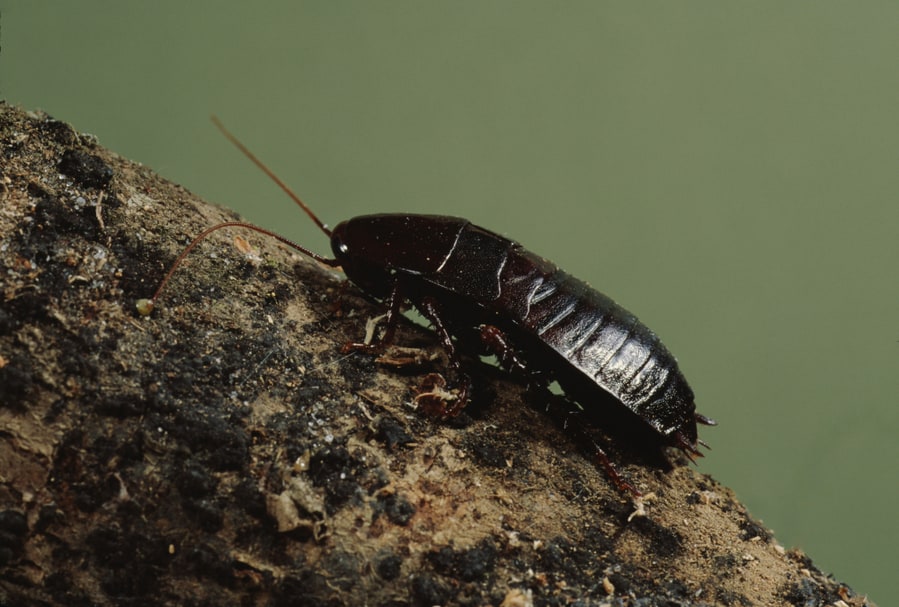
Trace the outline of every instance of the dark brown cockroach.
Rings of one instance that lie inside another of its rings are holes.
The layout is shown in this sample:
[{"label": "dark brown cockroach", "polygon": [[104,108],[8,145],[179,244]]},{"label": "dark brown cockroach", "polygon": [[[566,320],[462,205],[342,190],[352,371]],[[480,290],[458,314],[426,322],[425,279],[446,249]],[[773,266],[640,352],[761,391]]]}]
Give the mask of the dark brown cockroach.
[{"label": "dark brown cockroach", "polygon": [[[438,407],[437,414],[452,418],[468,403],[471,381],[464,372],[457,347],[469,348],[476,342],[484,352],[495,354],[504,367],[525,376],[532,385],[546,388],[553,380],[594,419],[601,420],[606,413],[634,418],[660,446],[676,447],[691,459],[699,455],[697,423],[715,424],[695,411],[694,396],[673,356],[650,329],[614,301],[511,240],[457,217],[405,214],[377,214],[348,219],[330,231],[292,191],[216,120],[212,119],[230,141],[272,178],[330,238],[334,259],[324,257],[266,229],[242,222],[227,222],[210,227],[197,236],[176,259],[151,300],[142,304],[142,313],[149,313],[175,269],[199,242],[213,232],[232,225],[266,234],[326,265],[341,268],[351,283],[386,305],[383,335],[369,344],[347,344],[343,349],[379,352],[392,341],[398,318],[406,304],[411,304],[433,325],[455,373],[455,392]],[[619,476],[600,447],[591,441],[603,466],[618,487],[639,496],[639,492]]]}]

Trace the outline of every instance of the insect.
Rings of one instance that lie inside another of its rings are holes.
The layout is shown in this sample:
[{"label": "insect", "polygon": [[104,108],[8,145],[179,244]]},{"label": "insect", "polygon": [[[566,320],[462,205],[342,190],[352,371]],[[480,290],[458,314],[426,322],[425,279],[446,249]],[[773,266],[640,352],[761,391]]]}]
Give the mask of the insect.
[{"label": "insect", "polygon": [[[365,293],[385,303],[384,333],[371,343],[347,343],[343,351],[363,350],[376,353],[392,342],[398,318],[410,302],[434,327],[455,376],[455,389],[447,399],[428,399],[433,413],[449,418],[460,413],[469,401],[471,381],[464,369],[459,349],[474,345],[496,356],[502,366],[525,377],[532,385],[544,387],[553,381],[595,418],[608,413],[637,420],[658,444],[678,449],[691,459],[700,455],[697,423],[712,425],[716,422],[694,411],[694,396],[675,359],[658,337],[632,314],[606,296],[509,239],[457,217],[407,214],[378,214],[357,217],[341,222],[332,231],[271,171],[213,117],[225,136],[281,187],[330,239],[334,258],[326,258],[264,228],[241,222],[228,222],[212,226],[196,236],[175,261],[151,300],[142,302],[142,313],[148,314],[176,268],[196,245],[214,231],[230,226],[246,228],[269,236],[330,267],[341,267],[347,278]],[[602,449],[593,442],[597,456],[616,485],[639,496],[640,492],[618,474]]]}]

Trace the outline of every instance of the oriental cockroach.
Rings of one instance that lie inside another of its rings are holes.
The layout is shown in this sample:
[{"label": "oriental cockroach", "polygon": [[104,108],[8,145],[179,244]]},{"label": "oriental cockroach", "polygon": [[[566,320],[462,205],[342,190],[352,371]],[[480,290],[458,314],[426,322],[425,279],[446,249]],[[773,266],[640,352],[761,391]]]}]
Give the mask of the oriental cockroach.
[{"label": "oriental cockroach", "polygon": [[[360,216],[341,222],[331,231],[296,194],[238,140],[216,118],[212,119],[225,136],[294,200],[329,239],[334,258],[325,257],[271,231],[249,223],[227,222],[209,227],[192,240],[173,263],[152,298],[138,303],[142,314],[149,314],[176,268],[199,242],[221,228],[238,227],[265,234],[325,265],[340,268],[352,283],[385,306],[383,333],[369,343],[345,344],[344,352],[358,350],[377,353],[392,343],[399,315],[411,303],[434,328],[454,374],[454,391],[446,391],[440,382],[417,399],[430,412],[446,418],[458,415],[468,403],[472,384],[463,364],[459,349],[494,354],[503,367],[526,378],[529,384],[549,396],[547,387],[553,381],[594,420],[623,415],[642,427],[659,447],[675,447],[691,459],[700,455],[697,423],[712,425],[716,422],[695,411],[694,396],[675,359],[654,332],[610,298],[513,241],[461,218],[440,215],[380,214]],[[617,473],[602,448],[590,440],[600,462],[618,488],[640,496],[640,492]]]}]

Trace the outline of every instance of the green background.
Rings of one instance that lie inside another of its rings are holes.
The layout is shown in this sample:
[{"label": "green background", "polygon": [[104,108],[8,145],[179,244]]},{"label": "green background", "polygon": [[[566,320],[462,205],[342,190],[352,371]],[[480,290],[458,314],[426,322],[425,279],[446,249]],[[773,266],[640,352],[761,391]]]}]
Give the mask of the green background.
[{"label": "green background", "polygon": [[899,294],[899,2],[700,2],[266,2],[3,2],[0,96],[29,109],[41,109],[99,137],[101,143],[218,203],[238,209],[252,220],[327,253],[327,241],[279,191],[214,129],[207,117],[214,112],[331,224],[361,213],[395,211],[460,215],[510,236],[614,297],[663,337],[697,392],[699,409],[722,424],[702,433],[714,449],[699,465],[732,488],[787,546],[800,546],[824,569],[884,605],[899,594],[896,571],[897,521]]}]

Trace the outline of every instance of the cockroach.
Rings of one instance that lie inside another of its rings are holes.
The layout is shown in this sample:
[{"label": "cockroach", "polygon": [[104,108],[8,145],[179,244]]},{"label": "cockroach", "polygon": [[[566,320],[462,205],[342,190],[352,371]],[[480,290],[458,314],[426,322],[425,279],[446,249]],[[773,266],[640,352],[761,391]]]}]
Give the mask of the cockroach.
[{"label": "cockroach", "polygon": [[[333,258],[322,256],[269,230],[242,221],[216,224],[197,235],[175,260],[151,300],[138,303],[142,314],[149,314],[173,273],[195,246],[213,232],[231,226],[260,232],[330,267],[340,267],[351,283],[386,307],[383,334],[369,343],[345,344],[344,352],[360,350],[376,353],[392,343],[399,316],[409,303],[431,323],[456,375],[455,392],[441,390],[439,399],[425,399],[433,413],[449,418],[459,414],[469,401],[471,380],[464,370],[459,348],[478,343],[483,352],[494,354],[503,367],[526,377],[532,385],[545,387],[554,381],[586,412],[601,420],[611,400],[617,416],[635,417],[660,446],[677,448],[691,460],[700,455],[697,422],[714,426],[715,422],[695,411],[694,396],[674,357],[651,330],[616,302],[514,241],[460,218],[440,215],[378,214],[350,218],[330,230],[294,192],[213,117],[213,122],[233,144],[283,189],[330,239]],[[639,496],[640,492],[619,476],[601,447],[591,441],[600,461],[617,487]]]}]

